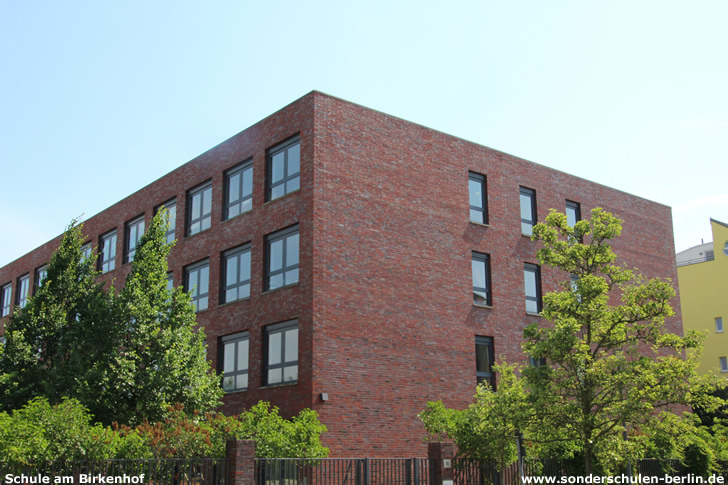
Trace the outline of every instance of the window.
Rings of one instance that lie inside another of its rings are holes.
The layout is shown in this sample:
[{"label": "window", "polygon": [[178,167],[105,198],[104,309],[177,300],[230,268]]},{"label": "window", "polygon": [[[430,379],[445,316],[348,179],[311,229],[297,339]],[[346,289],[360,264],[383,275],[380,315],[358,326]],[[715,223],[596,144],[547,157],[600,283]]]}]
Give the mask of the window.
[{"label": "window", "polygon": [[472,252],[472,269],[473,291],[474,304],[481,305],[491,306],[492,302],[491,295],[491,276],[489,255],[475,252]]},{"label": "window", "polygon": [[486,178],[482,175],[471,172],[469,174],[469,192],[470,214],[470,221],[483,224],[488,224],[487,209],[487,201]]},{"label": "window", "polygon": [[82,261],[86,261],[87,260],[91,257],[92,253],[92,246],[90,242],[85,244],[81,247],[82,257]]},{"label": "window", "polygon": [[188,192],[187,205],[187,235],[190,236],[210,228],[211,224],[212,196],[212,188],[211,181],[199,187]]},{"label": "window", "polygon": [[529,357],[529,365],[532,367],[537,368],[542,367],[546,365],[546,359],[543,357],[531,357],[533,356]]},{"label": "window", "polygon": [[27,304],[29,292],[30,279],[28,274],[27,274],[18,278],[17,287],[16,303],[19,308],[23,308]]},{"label": "window", "polygon": [[248,331],[236,334],[227,336],[221,338],[222,357],[223,387],[224,391],[230,392],[248,389],[249,345],[249,336]]},{"label": "window", "polygon": [[728,372],[728,361],[726,357],[724,356],[719,358],[721,372]]},{"label": "window", "polygon": [[222,277],[223,279],[221,301],[226,303],[245,298],[250,297],[251,260],[250,244],[223,253],[223,266]]},{"label": "window", "polygon": [[491,389],[495,389],[495,376],[493,370],[494,359],[493,350],[493,339],[490,337],[475,336],[476,360],[476,381],[478,385],[484,382],[490,385]]},{"label": "window", "polygon": [[722,317],[715,317],[715,322],[716,332],[723,332],[723,324]]},{"label": "window", "polygon": [[567,224],[573,228],[577,222],[581,220],[581,211],[579,203],[568,200],[566,200],[566,208]]},{"label": "window", "polygon": [[269,150],[267,160],[267,200],[274,200],[300,188],[300,139],[296,137]]},{"label": "window", "polygon": [[299,279],[299,237],[298,226],[292,227],[267,236],[266,243],[266,261],[265,290],[272,290],[281,287],[297,283]]},{"label": "window", "polygon": [[126,223],[125,232],[125,247],[124,262],[127,263],[133,261],[139,240],[140,240],[144,232],[145,222],[144,216],[143,215],[135,219]]},{"label": "window", "polygon": [[174,290],[174,284],[173,273],[168,271],[167,276],[167,283],[166,288],[169,292]]},{"label": "window", "polygon": [[253,178],[253,170],[252,159],[226,172],[225,179],[225,196],[224,213],[223,218],[226,220],[251,210],[252,206]]},{"label": "window", "polygon": [[99,270],[104,273],[115,269],[115,261],[117,237],[116,231],[112,231],[111,233],[101,236],[100,240],[99,249],[100,256],[99,263]]},{"label": "window", "polygon": [[167,221],[166,242],[171,243],[175,240],[176,218],[176,201],[177,200],[173,199],[167,202],[166,202],[157,208],[156,211],[157,212],[161,210],[166,210],[166,223]]},{"label": "window", "polygon": [[34,285],[34,289],[33,294],[37,293],[38,290],[47,276],[47,265],[43,265],[35,270]]},{"label": "window", "polygon": [[6,316],[10,314],[11,306],[11,298],[12,284],[8,283],[0,288],[0,302],[2,306],[0,310],[0,316]]},{"label": "window", "polygon": [[520,186],[520,204],[521,218],[522,234],[524,235],[531,236],[533,227],[536,223],[536,195],[534,190]]},{"label": "window", "polygon": [[525,263],[524,266],[524,275],[525,295],[526,313],[538,314],[542,308],[541,295],[540,268],[536,265]]},{"label": "window", "polygon": [[194,306],[197,312],[208,309],[209,279],[209,263],[207,260],[190,266],[185,269],[185,291],[189,292]]},{"label": "window", "polygon": [[264,385],[272,385],[284,383],[295,382],[298,380],[298,323],[296,319],[291,321],[269,326],[265,330],[265,345],[264,350],[265,356]]}]

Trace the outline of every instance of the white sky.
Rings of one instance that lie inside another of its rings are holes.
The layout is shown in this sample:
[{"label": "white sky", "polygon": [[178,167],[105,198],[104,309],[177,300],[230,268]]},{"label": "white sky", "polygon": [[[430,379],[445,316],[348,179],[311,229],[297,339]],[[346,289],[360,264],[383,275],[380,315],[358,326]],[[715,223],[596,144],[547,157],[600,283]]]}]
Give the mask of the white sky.
[{"label": "white sky", "polygon": [[61,233],[73,217],[89,217],[310,91],[317,90],[671,206],[678,251],[711,239],[709,217],[728,222],[728,91],[728,1],[656,1],[423,1],[192,1],[0,0],[0,267]]}]

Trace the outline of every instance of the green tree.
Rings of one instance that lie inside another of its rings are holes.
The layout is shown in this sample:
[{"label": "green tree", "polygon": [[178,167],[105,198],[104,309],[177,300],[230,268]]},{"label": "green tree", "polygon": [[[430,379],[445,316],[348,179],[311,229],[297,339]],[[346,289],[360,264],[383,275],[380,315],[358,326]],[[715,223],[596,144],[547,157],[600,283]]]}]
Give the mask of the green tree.
[{"label": "green tree", "polygon": [[66,397],[79,399],[101,423],[137,424],[145,419],[156,421],[163,418],[172,404],[180,402],[187,411],[195,409],[205,412],[218,405],[222,392],[218,379],[206,361],[203,330],[196,330],[195,311],[188,295],[179,288],[167,290],[167,256],[171,247],[166,241],[164,212],[159,212],[138,244],[131,271],[122,290],[117,293],[113,287],[106,293],[97,281],[92,258],[84,258],[82,250],[82,227],[74,223],[67,230],[59,249],[52,257],[46,279],[36,295],[31,298],[25,308],[12,316],[6,329],[7,345],[0,357],[0,384],[2,388],[2,409],[18,409],[30,399],[41,396],[56,404]]},{"label": "green tree", "polygon": [[600,209],[594,209],[589,220],[583,220],[570,227],[564,214],[552,210],[544,222],[535,226],[532,240],[541,241],[544,247],[537,252],[541,263],[564,271],[566,281],[563,290],[544,295],[543,323],[529,325],[524,332],[524,351],[531,356],[545,359],[548,365],[524,370],[523,376],[530,393],[533,429],[539,432],[531,436],[541,441],[579,442],[584,458],[585,473],[592,473],[597,460],[603,469],[613,469],[615,462],[639,453],[639,440],[626,440],[626,432],[645,435],[662,420],[661,412],[668,412],[690,404],[696,379],[696,351],[702,346],[698,333],[690,333],[684,337],[665,331],[665,319],[674,314],[669,302],[676,296],[670,281],[655,279],[646,280],[631,270],[617,264],[609,242],[620,235],[622,228],[620,219]]}]

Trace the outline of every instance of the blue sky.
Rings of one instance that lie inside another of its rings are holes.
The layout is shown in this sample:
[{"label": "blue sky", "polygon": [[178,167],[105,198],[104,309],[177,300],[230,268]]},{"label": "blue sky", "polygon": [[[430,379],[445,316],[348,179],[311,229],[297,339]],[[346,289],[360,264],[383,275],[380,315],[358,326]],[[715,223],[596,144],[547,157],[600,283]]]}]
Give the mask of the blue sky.
[{"label": "blue sky", "polygon": [[728,1],[451,1],[163,1],[0,0],[0,267],[61,233],[74,216],[91,216],[314,89],[671,206],[678,251],[711,239],[709,217],[728,222],[728,28]]}]

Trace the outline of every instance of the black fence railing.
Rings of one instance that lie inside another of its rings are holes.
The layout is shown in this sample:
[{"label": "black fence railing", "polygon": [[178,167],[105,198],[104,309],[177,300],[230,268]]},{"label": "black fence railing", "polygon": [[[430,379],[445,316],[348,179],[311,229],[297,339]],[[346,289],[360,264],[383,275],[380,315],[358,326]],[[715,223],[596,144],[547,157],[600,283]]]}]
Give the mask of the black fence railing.
[{"label": "black fence railing", "polygon": [[431,485],[431,460],[420,458],[398,459],[325,459],[256,459],[256,485]]},{"label": "black fence railing", "polygon": [[[225,459],[204,459],[157,459],[135,460],[114,459],[98,461],[77,460],[69,461],[42,462],[31,465],[22,465],[0,461],[0,476],[5,480],[6,475],[21,476],[34,476],[49,477],[50,483],[107,483],[173,485],[225,485]],[[114,477],[113,482],[107,479]]]}]

